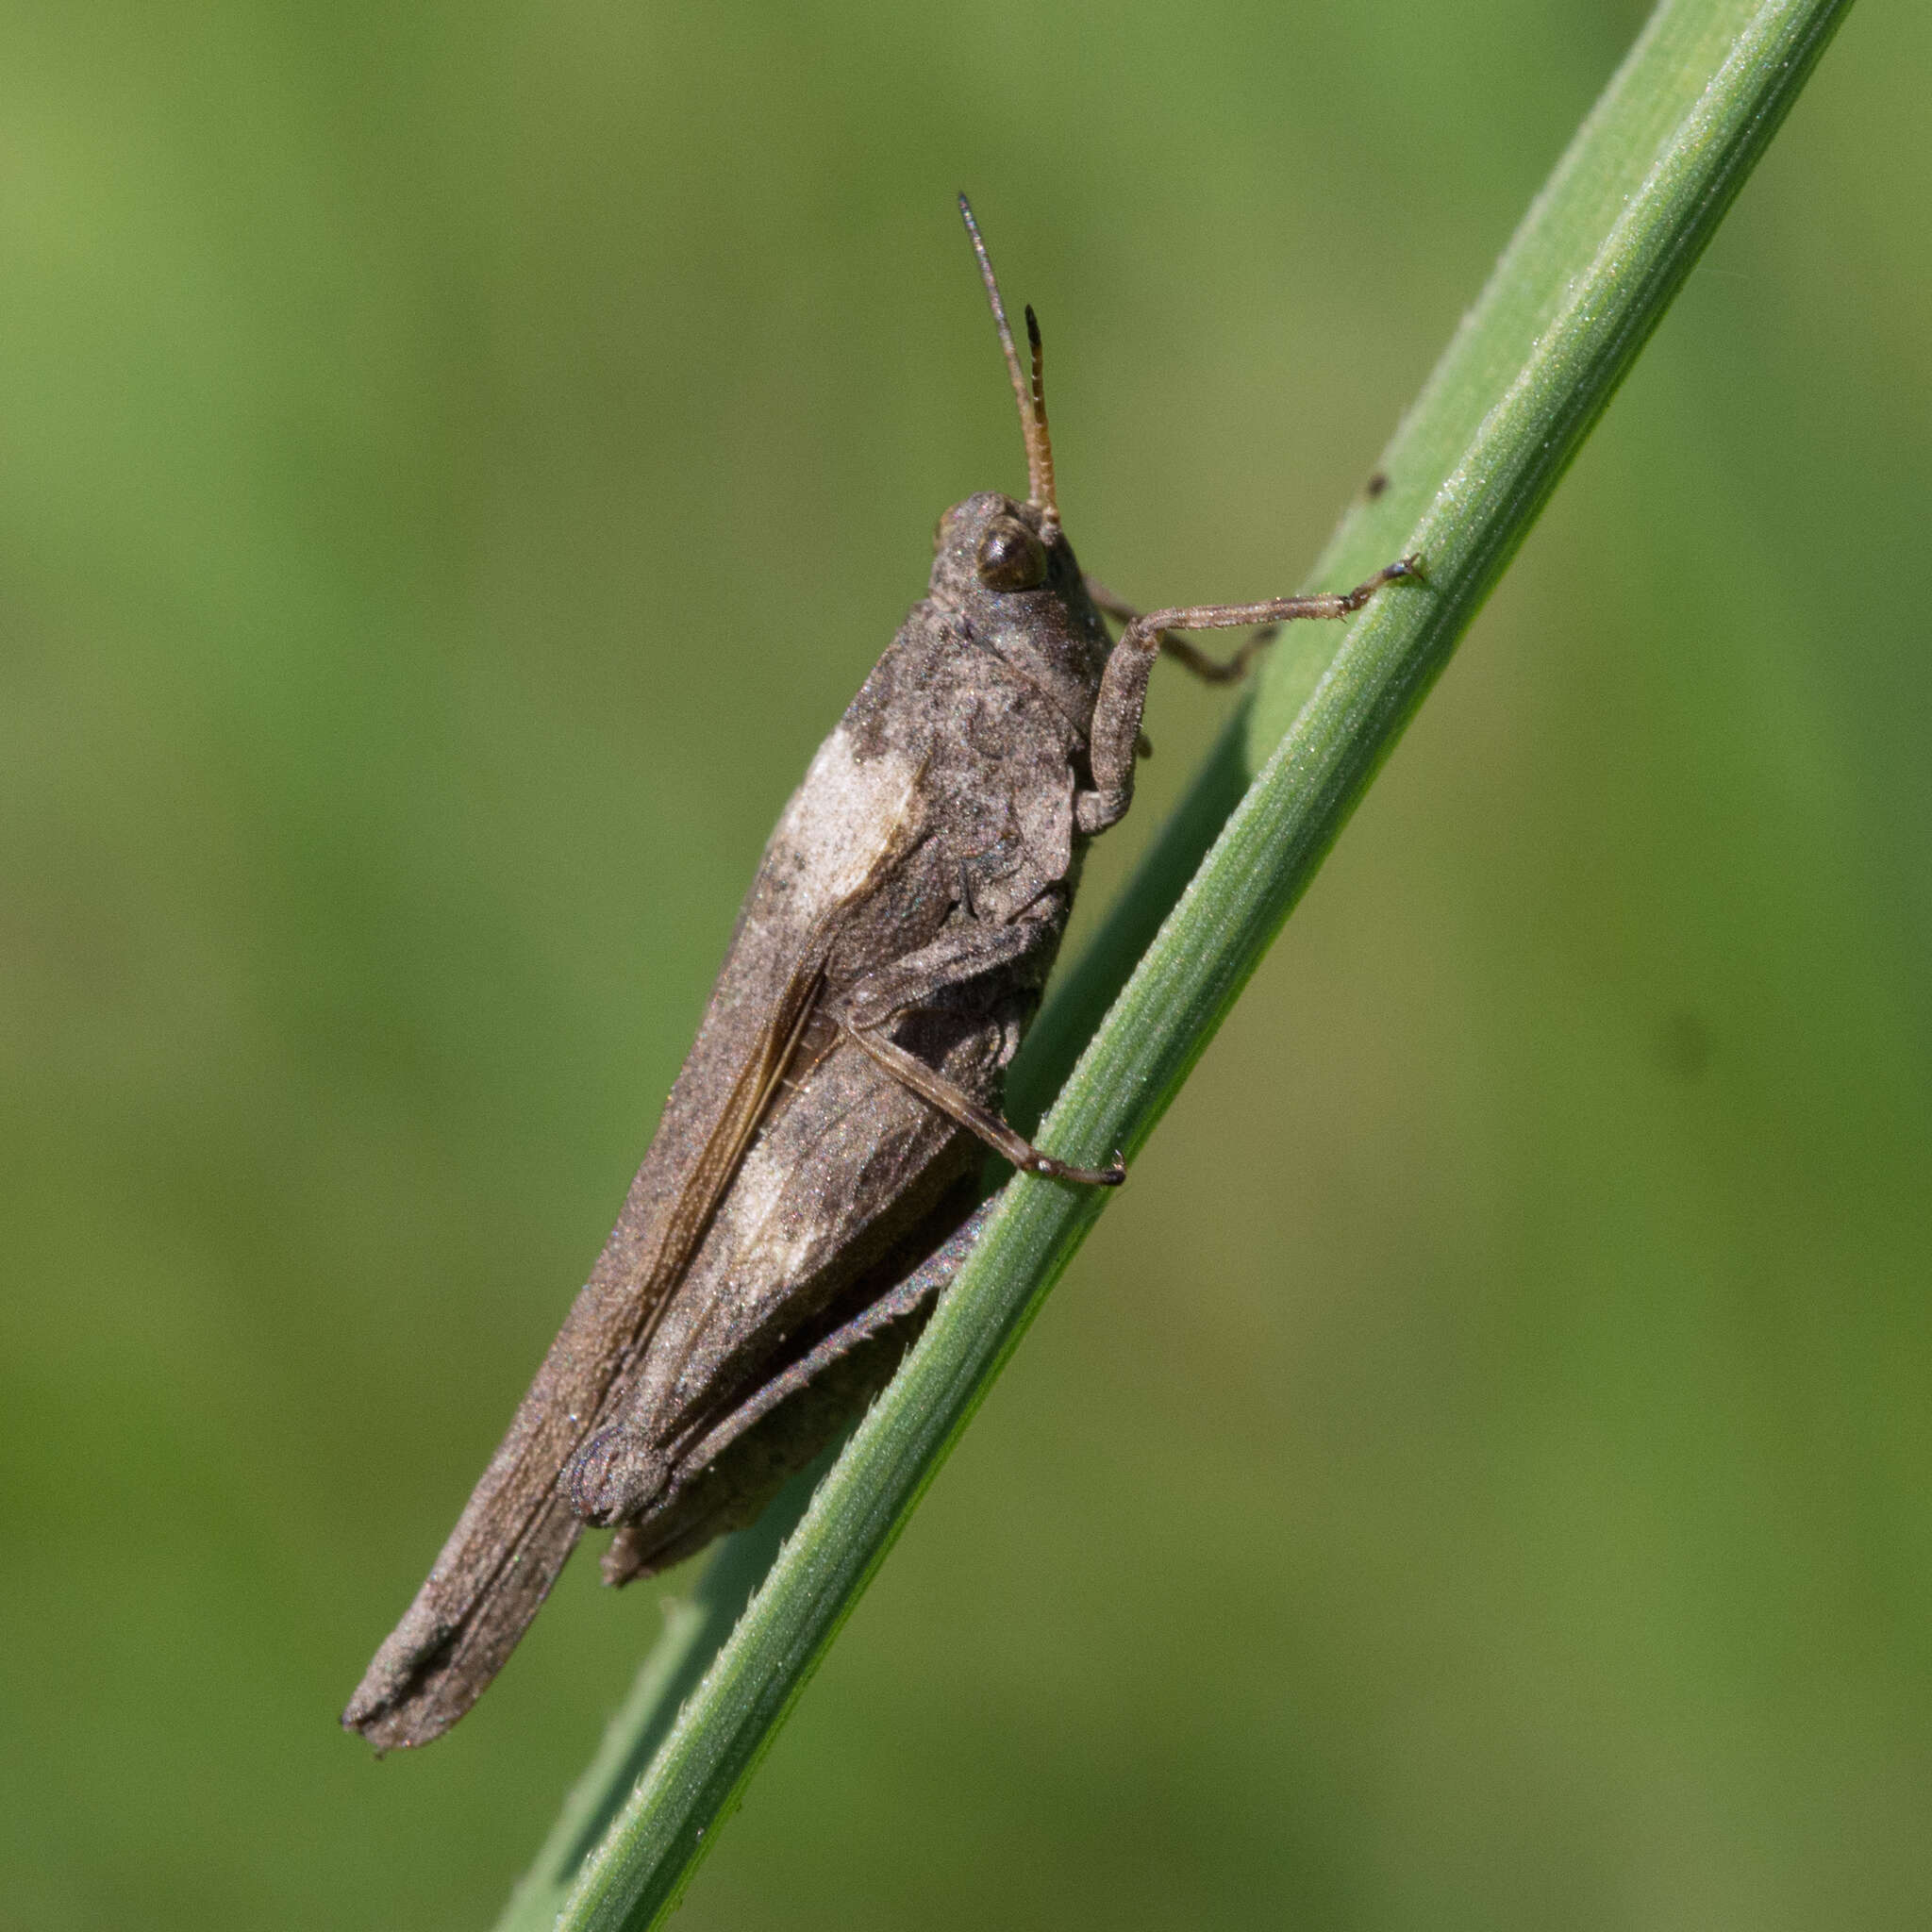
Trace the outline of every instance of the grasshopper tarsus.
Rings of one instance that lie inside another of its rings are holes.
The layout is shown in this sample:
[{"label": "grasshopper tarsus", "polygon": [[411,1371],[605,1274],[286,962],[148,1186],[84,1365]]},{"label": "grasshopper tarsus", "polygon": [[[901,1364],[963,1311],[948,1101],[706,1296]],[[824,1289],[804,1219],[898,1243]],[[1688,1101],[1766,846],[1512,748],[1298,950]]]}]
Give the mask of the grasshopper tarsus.
[{"label": "grasshopper tarsus", "polygon": [[1105,1169],[1090,1169],[1079,1167],[1035,1150],[1030,1159],[1019,1164],[1024,1171],[1041,1177],[1078,1185],[1112,1188],[1123,1184],[1126,1176],[1125,1165],[1117,1158]]}]

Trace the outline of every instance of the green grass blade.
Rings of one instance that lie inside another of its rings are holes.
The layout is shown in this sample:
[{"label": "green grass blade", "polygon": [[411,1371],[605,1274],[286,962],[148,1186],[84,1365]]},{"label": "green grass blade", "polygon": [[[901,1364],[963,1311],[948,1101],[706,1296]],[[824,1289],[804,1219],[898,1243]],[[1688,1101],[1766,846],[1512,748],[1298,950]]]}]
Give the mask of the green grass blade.
[{"label": "green grass blade", "polygon": [[[1422,552],[1430,581],[1388,591],[1342,633],[1301,638],[1271,666],[1241,727],[1231,732],[1030,1041],[1014,1105],[1047,1090],[1097,1013],[1112,1005],[1047,1120],[1041,1137],[1058,1154],[1087,1161],[1141,1146],[1209,1040],[1707,241],[1849,6],[1849,0],[1665,0],[1567,152],[1382,460],[1391,487],[1347,517],[1320,562],[1318,582],[1345,585],[1395,554]],[[1018,1179],[901,1374],[863,1422],[651,1764],[584,1865],[557,1923],[571,1928],[652,1925],[673,1906],[797,1696],[956,1438],[1105,1202],[1103,1194]],[[608,1811],[608,1791],[578,1792],[585,1807]],[[1242,776],[1259,771],[1228,817]]]},{"label": "green grass blade", "polygon": [[756,1524],[721,1541],[688,1597],[666,1607],[664,1629],[608,1725],[599,1750],[568,1798],[547,1839],[498,1920],[495,1932],[547,1932],[555,1925],[572,1882],[661,1744],[680,1707],[730,1634],[804,1511],[830,1457],[825,1457],[792,1480]]}]

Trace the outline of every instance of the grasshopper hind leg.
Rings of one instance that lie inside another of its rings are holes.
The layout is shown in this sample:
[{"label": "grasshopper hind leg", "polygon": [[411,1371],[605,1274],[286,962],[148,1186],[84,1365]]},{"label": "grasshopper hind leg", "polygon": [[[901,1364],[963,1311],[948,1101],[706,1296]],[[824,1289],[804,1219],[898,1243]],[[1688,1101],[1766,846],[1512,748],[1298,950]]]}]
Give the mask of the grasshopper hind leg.
[{"label": "grasshopper hind leg", "polygon": [[812,1462],[891,1378],[974,1244],[991,1210],[991,1202],[978,1208],[925,1261],[837,1326],[680,1455],[667,1492],[642,1520],[619,1528],[602,1561],[603,1580],[615,1587],[662,1572],[702,1549],[718,1536],[754,1523],[787,1481]]}]

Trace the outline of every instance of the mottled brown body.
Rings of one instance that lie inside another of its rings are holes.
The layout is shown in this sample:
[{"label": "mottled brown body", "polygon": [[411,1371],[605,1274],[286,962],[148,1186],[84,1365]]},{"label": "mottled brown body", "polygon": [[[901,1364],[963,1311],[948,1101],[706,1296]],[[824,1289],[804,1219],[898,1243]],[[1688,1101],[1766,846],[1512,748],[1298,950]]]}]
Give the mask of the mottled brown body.
[{"label": "mottled brown body", "polygon": [[527,1626],[586,1524],[615,1526],[604,1574],[617,1584],[668,1566],[754,1517],[884,1385],[970,1245],[983,1140],[1030,1171],[1081,1183],[1117,1182],[1121,1172],[1072,1169],[1029,1146],[997,1118],[1003,1080],[1063,935],[1084,843],[1127,810],[1148,675],[1167,628],[1344,614],[1407,562],[1345,596],[1134,616],[1114,644],[1058,520],[1032,315],[1035,369],[1029,395],[982,248],[979,252],[1028,435],[1030,500],[975,494],[941,520],[929,588],[821,749],[767,844],[698,1034],[605,1249],[414,1604],[375,1658],[342,1720],[381,1749],[428,1741],[468,1709]]}]

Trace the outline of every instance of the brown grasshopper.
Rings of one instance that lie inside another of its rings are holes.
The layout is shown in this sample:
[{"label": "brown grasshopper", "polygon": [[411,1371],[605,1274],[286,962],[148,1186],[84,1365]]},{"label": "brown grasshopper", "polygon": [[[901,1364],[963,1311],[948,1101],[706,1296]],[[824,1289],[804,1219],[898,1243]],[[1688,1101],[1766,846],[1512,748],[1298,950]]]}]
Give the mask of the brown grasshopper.
[{"label": "brown grasshopper", "polygon": [[[1079,1185],[1118,1185],[1124,1170],[1077,1168],[1036,1148],[1000,1118],[1002,1084],[1063,935],[1085,846],[1129,809],[1148,678],[1162,651],[1216,680],[1240,675],[1265,632],[1224,665],[1169,633],[1348,615],[1420,563],[1405,558],[1346,593],[1133,612],[1082,574],[1058,521],[1037,321],[1028,308],[1029,383],[971,208],[960,200],[1018,404],[1029,471],[1026,501],[984,491],[952,508],[938,524],[930,585],[810,765],[768,842],[695,1040],[608,1243],[416,1600],[374,1659],[341,1720],[380,1749],[428,1742],[462,1715],[507,1659],[588,1524],[614,1527],[602,1573],[616,1585],[663,1570],[756,1517],[889,1380],[977,1234],[983,1142],[1024,1172]],[[1125,623],[1111,642],[1103,611]]]}]

